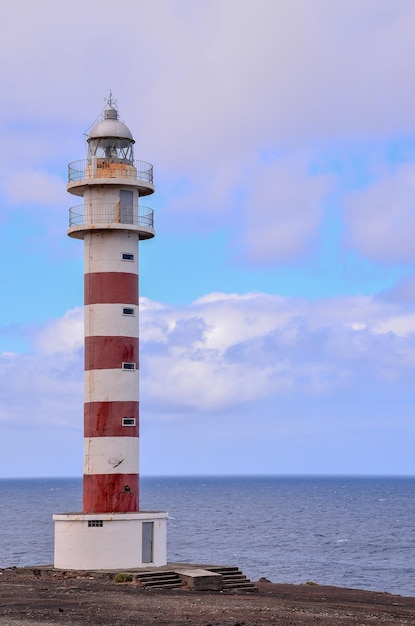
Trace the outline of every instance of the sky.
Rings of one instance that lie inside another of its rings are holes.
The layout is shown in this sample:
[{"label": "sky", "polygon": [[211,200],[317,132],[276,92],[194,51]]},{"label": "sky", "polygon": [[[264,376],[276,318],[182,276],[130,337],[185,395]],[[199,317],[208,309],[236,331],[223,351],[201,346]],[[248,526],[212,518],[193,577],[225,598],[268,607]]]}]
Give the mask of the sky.
[{"label": "sky", "polygon": [[153,163],[156,193],[144,200],[155,212],[156,239],[140,243],[140,470],[142,475],[212,474],[415,474],[415,92],[415,3],[411,0],[235,0],[74,0],[66,5],[55,0],[5,0],[0,27],[0,140],[0,289],[0,477],[81,476],[83,446],[83,243],[67,237],[69,208],[80,201],[66,192],[67,163],[85,158],[85,133],[99,116],[111,89],[121,115],[135,137],[135,158]]}]

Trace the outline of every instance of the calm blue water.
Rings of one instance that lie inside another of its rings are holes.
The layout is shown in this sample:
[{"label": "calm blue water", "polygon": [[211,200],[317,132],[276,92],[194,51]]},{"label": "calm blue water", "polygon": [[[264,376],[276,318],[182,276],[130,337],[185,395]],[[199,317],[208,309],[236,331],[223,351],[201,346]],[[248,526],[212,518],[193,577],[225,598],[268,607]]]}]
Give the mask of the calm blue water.
[{"label": "calm blue water", "polygon": [[[254,581],[263,575],[274,582],[303,583],[309,579],[322,584],[368,589],[415,596],[415,478],[353,477],[157,477],[141,479],[141,509],[169,511],[168,534],[168,561],[238,565]],[[0,567],[46,564],[53,562],[53,530],[52,513],[79,511],[81,507],[81,479],[2,479],[0,485]]]}]

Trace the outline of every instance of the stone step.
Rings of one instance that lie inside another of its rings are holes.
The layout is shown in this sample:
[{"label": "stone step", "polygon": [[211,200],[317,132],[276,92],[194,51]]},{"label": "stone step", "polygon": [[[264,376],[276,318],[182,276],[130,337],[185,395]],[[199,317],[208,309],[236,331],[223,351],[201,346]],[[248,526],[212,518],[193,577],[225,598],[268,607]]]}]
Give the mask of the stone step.
[{"label": "stone step", "polygon": [[256,591],[258,591],[257,587],[250,581],[250,580],[246,579],[245,580],[231,581],[223,581],[223,590],[242,589]]},{"label": "stone step", "polygon": [[173,572],[170,572],[166,573],[149,573],[145,575],[139,574],[135,574],[134,577],[137,580],[145,582],[145,581],[160,580],[166,579],[177,578],[177,574]]},{"label": "stone step", "polygon": [[221,574],[223,585],[223,590],[228,591],[242,591],[257,592],[258,588],[240,571],[238,567],[224,566],[225,567],[218,566],[213,567],[208,567],[209,571]]},{"label": "stone step", "polygon": [[226,575],[222,575],[222,579],[224,583],[234,583],[243,582],[247,581],[247,580],[246,576],[242,575],[234,575],[230,576]]},{"label": "stone step", "polygon": [[141,585],[146,587],[155,586],[160,586],[165,584],[180,583],[181,583],[180,579],[175,577],[170,578],[156,579],[142,580],[138,581]]},{"label": "stone step", "polygon": [[223,575],[225,573],[230,573],[234,572],[236,573],[240,572],[239,568],[234,566],[209,566],[207,569],[210,571],[220,573]]},{"label": "stone step", "polygon": [[160,583],[147,584],[141,585],[146,589],[176,589],[183,588],[183,584],[181,581],[173,582],[166,582],[168,581]]},{"label": "stone step", "polygon": [[243,590],[247,591],[258,592],[258,588],[251,581],[247,580],[247,581],[228,585],[224,584],[223,586],[223,590]]},{"label": "stone step", "polygon": [[142,586],[148,588],[179,588],[183,586],[183,584],[177,573],[171,571],[153,572],[142,572],[134,576],[135,580]]}]

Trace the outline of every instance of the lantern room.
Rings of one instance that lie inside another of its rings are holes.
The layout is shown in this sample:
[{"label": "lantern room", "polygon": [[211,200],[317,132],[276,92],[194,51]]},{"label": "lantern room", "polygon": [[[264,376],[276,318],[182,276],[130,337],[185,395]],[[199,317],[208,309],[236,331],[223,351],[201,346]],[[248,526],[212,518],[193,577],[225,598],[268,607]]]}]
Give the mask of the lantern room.
[{"label": "lantern room", "polygon": [[87,140],[88,146],[88,160],[95,158],[102,158],[107,159],[112,162],[133,164],[134,158],[134,153],[133,148],[134,140],[130,131],[126,125],[118,119],[118,112],[110,100],[104,111],[104,119],[94,125]]}]

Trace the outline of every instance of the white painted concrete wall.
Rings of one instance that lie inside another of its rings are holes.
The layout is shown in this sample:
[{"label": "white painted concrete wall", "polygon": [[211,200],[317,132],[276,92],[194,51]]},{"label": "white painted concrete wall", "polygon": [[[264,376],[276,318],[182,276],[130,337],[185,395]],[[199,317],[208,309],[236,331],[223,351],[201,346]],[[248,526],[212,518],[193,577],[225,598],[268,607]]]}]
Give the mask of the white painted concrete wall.
[{"label": "white painted concrete wall", "polygon": [[[110,231],[86,232],[84,239],[84,272],[122,272],[138,274],[138,235],[134,232],[119,231],[111,229]],[[126,260],[122,260],[122,253],[130,253],[134,254],[134,261]]]},{"label": "white painted concrete wall", "polygon": [[[95,570],[141,568],[152,566],[160,567],[167,564],[166,528],[168,515],[164,512],[138,512],[140,513],[96,514],[58,514],[53,516],[55,523],[55,548],[54,567],[61,569]],[[153,549],[153,561],[149,563],[142,563],[142,522],[153,522],[154,526]],[[103,527],[88,527],[88,520],[103,520]]]},{"label": "white painted concrete wall", "polygon": [[137,474],[139,465],[139,441],[138,437],[93,437],[84,439],[84,465],[83,472],[88,475],[93,474]]},{"label": "white painted concrete wall", "polygon": [[[139,328],[138,323],[139,309],[138,305],[133,305],[129,303],[123,304],[98,304],[86,305],[84,314],[85,324],[85,336],[104,336],[139,337]],[[134,309],[134,315],[124,315],[122,309],[126,307]]]},{"label": "white painted concrete wall", "polygon": [[131,401],[137,401],[138,397],[139,379],[139,370],[106,369],[104,370],[89,370],[84,372],[84,376],[85,402]]}]

